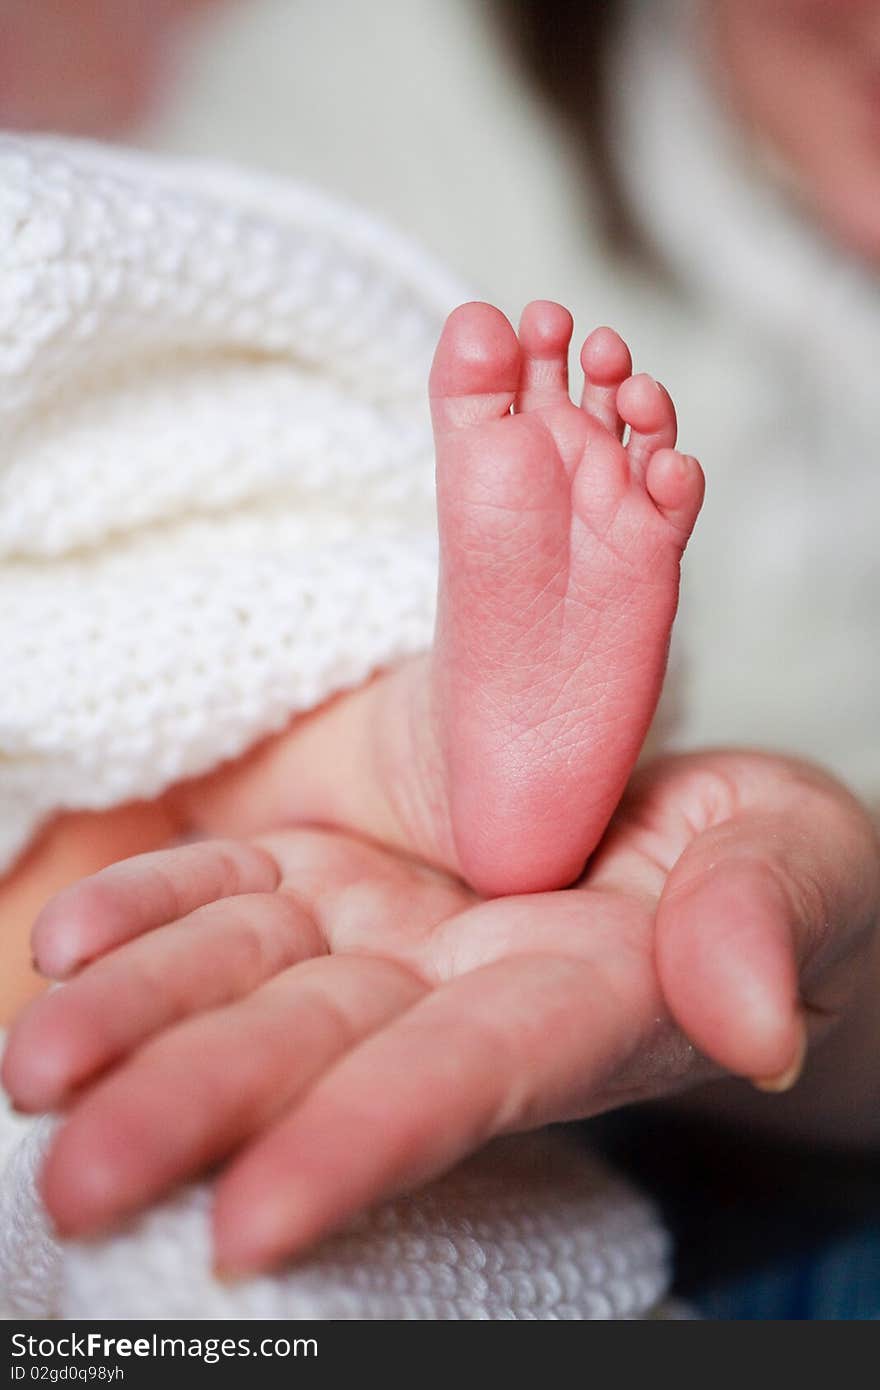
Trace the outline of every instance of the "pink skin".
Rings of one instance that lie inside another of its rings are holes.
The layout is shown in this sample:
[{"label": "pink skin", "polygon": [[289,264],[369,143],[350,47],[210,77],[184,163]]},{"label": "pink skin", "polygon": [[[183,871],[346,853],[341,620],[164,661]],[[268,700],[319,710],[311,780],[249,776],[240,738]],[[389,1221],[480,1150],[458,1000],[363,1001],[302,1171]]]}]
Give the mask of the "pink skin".
[{"label": "pink skin", "polygon": [[602,835],[634,765],[658,701],[678,594],[680,560],[703,498],[703,477],[696,460],[675,451],[676,419],[670,396],[648,376],[632,376],[628,348],[611,329],[597,329],[583,345],[584,389],[579,407],[569,399],[567,361],[573,319],[561,305],[537,300],[524,310],[518,336],[500,311],[487,304],[465,304],[450,315],[436,352],[430,384],[436,446],[441,565],[437,632],[432,661],[435,714],[444,761],[451,828],[459,864],[467,881],[484,894],[549,890],[573,882]]},{"label": "pink skin", "polygon": [[[227,1273],[257,1270],[303,1250],[366,1205],[426,1181],[495,1135],[678,1091],[724,1068],[786,1087],[797,1076],[806,1039],[849,1011],[866,974],[880,903],[880,852],[870,822],[850,795],[814,768],[760,755],[718,753],[665,759],[637,775],[584,879],[572,892],[481,902],[458,881],[404,856],[332,831],[289,830],[254,843],[204,843],[128,860],[64,892],[41,914],[33,934],[37,962],[49,974],[62,962],[70,983],[34,1002],[12,1028],[1,1079],[20,1110],[67,1109],[40,1178],[48,1212],[64,1235],[94,1232],[222,1160],[213,1219],[217,1262]],[[872,1068],[866,1067],[860,1100],[850,1078],[842,1106],[863,1137],[878,1130]],[[821,1084],[819,1105],[833,1109],[839,1088]]]},{"label": "pink skin", "polygon": [[0,0],[0,124],[12,129],[43,130],[108,138],[128,131],[147,115],[162,85],[168,54],[184,16],[223,0],[10,0]]},{"label": "pink skin", "polygon": [[[880,913],[880,870],[875,833],[850,797],[819,774],[779,759],[711,754],[665,761],[635,779],[585,877],[574,892],[480,904],[459,881],[344,835],[291,830],[259,845],[194,846],[110,870],[61,895],[38,920],[34,946],[42,969],[72,982],[34,1004],[12,1031],[2,1078],[21,1109],[69,1108],[42,1175],[48,1208],[62,1232],[93,1231],[231,1153],[217,1188],[215,1235],[219,1263],[228,1270],[254,1269],[301,1250],[360,1207],[438,1172],[489,1135],[670,1092],[708,1074],[686,1040],[721,1067],[784,1085],[797,1073],[805,1036],[851,1008]],[[497,512],[501,540],[512,541],[504,516],[523,529],[525,558],[501,545],[502,570],[538,611],[533,629],[520,624],[521,605],[505,606],[468,531],[480,506],[440,501],[447,568],[432,689],[451,698],[441,713],[454,832],[465,851],[468,821],[477,836],[473,877],[491,889],[498,857],[530,887],[567,875],[590,847],[589,826],[558,823],[531,861],[522,840],[561,746],[551,737],[542,776],[514,777],[494,709],[473,708],[468,684],[493,680],[518,730],[547,724],[525,663],[505,672],[512,650],[534,660],[551,651],[550,681],[563,705],[573,681],[589,714],[599,642],[585,652],[565,620],[571,591],[596,598],[577,537],[613,538],[605,580],[627,632],[624,574],[638,591],[648,570],[639,526],[607,518],[617,495],[620,518],[642,511],[646,527],[693,523],[695,465],[662,436],[674,418],[643,377],[630,381],[627,349],[606,329],[590,336],[581,355],[588,379],[580,413],[565,397],[562,345],[570,332],[557,306],[534,306],[514,353],[505,320],[438,358],[441,474],[462,469]],[[833,233],[871,258],[880,258],[877,114],[878,5],[872,0],[714,0],[715,31],[732,101],[796,174],[803,196]],[[596,812],[595,781],[623,774],[626,748],[603,763],[603,742],[587,719],[575,747],[592,761],[582,781],[561,759],[558,777]],[[456,719],[488,776],[495,812],[486,816],[473,766],[449,745]],[[387,817],[404,852],[438,842],[409,841],[393,804]],[[662,621],[628,639],[654,657]],[[626,451],[613,447],[624,419],[636,427]],[[536,581],[541,572],[556,589],[556,613]],[[112,120],[128,119],[134,76]],[[493,451],[466,449],[465,441],[492,438]],[[823,1085],[821,1104],[834,1110],[835,1088]],[[873,1093],[855,1112],[875,1119]],[[61,113],[48,123],[83,128]],[[850,1045],[847,1058],[877,1055]],[[522,378],[508,369],[521,351]],[[213,969],[203,970],[208,937]]]},{"label": "pink skin", "polygon": [[717,59],[719,87],[756,138],[783,161],[804,204],[834,238],[874,263],[880,263],[880,5],[877,0],[715,0],[702,8]]}]

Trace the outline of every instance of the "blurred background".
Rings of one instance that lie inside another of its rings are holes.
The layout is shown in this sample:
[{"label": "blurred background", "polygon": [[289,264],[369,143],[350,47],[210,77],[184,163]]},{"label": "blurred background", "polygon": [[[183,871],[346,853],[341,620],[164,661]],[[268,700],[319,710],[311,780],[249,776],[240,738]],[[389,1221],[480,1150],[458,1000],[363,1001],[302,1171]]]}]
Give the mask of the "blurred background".
[{"label": "blurred background", "polygon": [[371,209],[419,239],[479,294],[516,311],[526,299],[544,295],[590,310],[591,321],[621,318],[616,287],[603,283],[586,251],[592,220],[584,215],[583,161],[549,108],[523,74],[491,2],[464,0],[217,0],[0,0],[0,125],[113,137],[157,151],[224,159],[307,180]]}]

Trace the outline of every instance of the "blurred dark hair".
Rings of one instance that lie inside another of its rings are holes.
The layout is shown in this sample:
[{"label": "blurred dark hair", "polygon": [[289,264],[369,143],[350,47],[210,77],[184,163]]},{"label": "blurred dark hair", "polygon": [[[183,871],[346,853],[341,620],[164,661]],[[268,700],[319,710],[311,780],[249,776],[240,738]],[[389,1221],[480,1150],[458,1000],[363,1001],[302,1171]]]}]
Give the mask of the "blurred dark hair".
[{"label": "blurred dark hair", "polygon": [[521,67],[573,132],[584,162],[584,173],[598,195],[601,229],[617,250],[631,253],[643,250],[625,199],[613,157],[614,144],[609,97],[608,57],[622,19],[623,7],[619,0],[491,0],[492,11]]}]

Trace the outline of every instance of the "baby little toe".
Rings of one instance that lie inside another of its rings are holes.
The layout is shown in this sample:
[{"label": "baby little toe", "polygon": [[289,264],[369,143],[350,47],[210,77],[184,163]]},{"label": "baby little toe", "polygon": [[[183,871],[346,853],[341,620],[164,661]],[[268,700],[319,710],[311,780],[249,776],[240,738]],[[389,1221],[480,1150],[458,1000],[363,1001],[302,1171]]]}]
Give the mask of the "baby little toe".
[{"label": "baby little toe", "polygon": [[670,448],[661,448],[653,453],[647,465],[646,486],[651,497],[660,512],[686,542],[693,528],[702,503],[704,492],[704,476],[699,463],[695,458]]}]

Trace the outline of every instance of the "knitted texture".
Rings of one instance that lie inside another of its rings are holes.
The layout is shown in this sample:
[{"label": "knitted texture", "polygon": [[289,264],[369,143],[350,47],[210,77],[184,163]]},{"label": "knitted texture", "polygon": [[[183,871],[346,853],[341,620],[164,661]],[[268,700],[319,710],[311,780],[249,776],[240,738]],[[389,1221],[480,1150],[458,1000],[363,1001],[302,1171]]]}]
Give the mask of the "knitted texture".
[{"label": "knitted texture", "polygon": [[104,808],[211,769],[303,710],[431,640],[436,577],[431,445],[426,402],[426,371],[444,315],[463,293],[401,237],[310,190],[202,165],[170,163],[75,142],[1,137],[0,162],[0,643],[5,665],[0,697],[0,869],[7,865],[43,817],[60,808]]},{"label": "knitted texture", "polygon": [[42,1318],[50,1315],[58,1305],[61,1270],[61,1255],[36,1192],[34,1177],[51,1128],[50,1120],[29,1121],[13,1115],[0,1096],[0,1318]]},{"label": "knitted texture", "polygon": [[[0,867],[8,863],[43,817],[61,807],[105,807],[207,770],[318,701],[430,640],[436,579],[431,443],[424,395],[428,365],[444,314],[463,293],[399,237],[310,191],[202,166],[180,166],[66,142],[4,138],[0,142],[0,636],[5,664],[0,697]],[[545,1140],[506,1141],[427,1190],[367,1215],[310,1259],[272,1277],[224,1287],[210,1273],[207,1187],[188,1188],[104,1240],[60,1246],[51,1235],[34,1181],[52,1123],[22,1121],[0,1106],[0,1310],[5,1317],[609,1318],[648,1315],[667,1285],[667,1241],[649,1206],[590,1159]]]},{"label": "knitted texture", "polygon": [[48,1121],[23,1122],[0,1113],[0,1146],[6,1123],[15,1127],[5,1166],[0,1156],[0,1316],[7,1318],[184,1318],[433,1320],[448,1319],[612,1319],[652,1317],[669,1283],[668,1240],[649,1205],[592,1159],[555,1138],[533,1137],[501,1141],[428,1188],[366,1214],[308,1258],[273,1275],[229,1285],[215,1280],[210,1271],[209,1190],[204,1184],[186,1189],[111,1235],[90,1242],[59,1245],[50,1235],[33,1183],[51,1126]]}]

